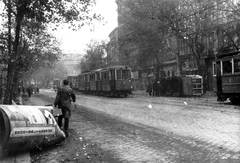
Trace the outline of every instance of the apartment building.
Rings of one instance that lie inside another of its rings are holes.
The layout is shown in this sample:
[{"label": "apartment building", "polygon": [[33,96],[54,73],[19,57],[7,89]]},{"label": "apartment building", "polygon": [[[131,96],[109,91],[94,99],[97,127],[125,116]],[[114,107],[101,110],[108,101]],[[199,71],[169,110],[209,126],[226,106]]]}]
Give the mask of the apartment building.
[{"label": "apartment building", "polygon": [[[110,45],[111,56],[114,56],[116,63],[123,64],[133,67],[133,71],[136,83],[138,82],[139,87],[144,88],[148,78],[152,78],[158,73],[163,76],[176,76],[197,74],[204,76],[207,91],[212,89],[212,60],[220,53],[239,50],[238,49],[240,41],[238,30],[240,27],[238,20],[238,16],[235,11],[239,0],[215,0],[211,1],[207,0],[199,0],[185,1],[178,1],[172,0],[175,4],[175,8],[179,15],[175,15],[175,17],[179,16],[179,18],[174,20],[173,22],[175,26],[180,26],[178,30],[183,33],[176,34],[177,30],[173,31],[171,27],[171,29],[174,35],[170,35],[174,38],[177,52],[175,57],[170,57],[170,60],[163,60],[161,67],[161,72],[157,72],[156,67],[156,61],[152,57],[150,61],[146,61],[146,68],[141,67],[136,63],[139,56],[139,46],[132,41],[125,43],[125,41],[132,31],[128,29],[128,17],[125,12],[132,9],[126,6],[126,0],[117,0],[118,10],[118,26],[110,35]],[[152,2],[148,2],[142,1],[138,1],[144,8]],[[174,55],[171,50],[165,51],[166,55]]]}]

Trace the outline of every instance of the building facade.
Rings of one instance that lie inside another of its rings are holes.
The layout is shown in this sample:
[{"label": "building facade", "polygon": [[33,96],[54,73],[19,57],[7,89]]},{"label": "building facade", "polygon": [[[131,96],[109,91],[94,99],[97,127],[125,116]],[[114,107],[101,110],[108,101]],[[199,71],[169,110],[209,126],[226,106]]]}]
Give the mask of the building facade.
[{"label": "building facade", "polygon": [[[130,34],[132,29],[128,31],[126,19],[127,15],[125,15],[129,9],[124,0],[117,1],[118,9],[118,27],[114,29],[110,35],[109,49],[108,52],[116,63],[130,66],[133,70],[133,78],[137,89],[145,89],[145,86],[149,80],[155,77],[158,72],[160,77],[190,75],[200,75],[204,76],[205,90],[212,90],[212,62],[216,57],[220,53],[234,51],[238,50],[240,41],[238,32],[240,28],[236,13],[234,13],[232,9],[230,12],[229,8],[233,9],[239,1],[237,0],[215,0],[211,1],[207,0],[192,0],[192,6],[193,10],[185,10],[190,7],[183,3],[186,1],[179,1],[175,7],[180,12],[186,16],[174,23],[176,25],[181,25],[185,28],[181,28],[181,29],[185,35],[178,35],[172,31],[175,35],[171,35],[174,39],[177,51],[174,58],[172,56],[170,60],[165,60],[162,62],[161,69],[157,72],[156,60],[148,61],[148,63],[153,63],[145,66],[145,68],[138,66],[137,60],[139,56],[140,50],[139,52],[140,47],[132,41],[124,43],[124,38]],[[172,51],[167,51],[165,54],[174,55]],[[144,5],[144,1],[141,1],[142,5]]]}]

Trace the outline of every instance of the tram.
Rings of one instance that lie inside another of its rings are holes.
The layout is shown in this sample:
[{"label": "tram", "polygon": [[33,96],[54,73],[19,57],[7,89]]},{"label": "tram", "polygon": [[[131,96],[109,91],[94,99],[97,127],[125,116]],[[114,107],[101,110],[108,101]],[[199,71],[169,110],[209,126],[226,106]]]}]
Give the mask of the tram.
[{"label": "tram", "polygon": [[218,98],[217,100],[220,101],[226,101],[228,98],[232,103],[233,104],[240,104],[240,52],[233,52],[231,53],[227,53],[219,55],[215,61],[213,61],[213,89],[215,93],[216,93]]},{"label": "tram", "polygon": [[[127,97],[129,93],[130,95],[132,90],[131,83],[131,75],[132,71],[130,67],[121,65],[117,65],[115,66],[109,66],[109,67],[92,70],[93,71],[84,72],[76,76],[77,80],[77,85],[75,84],[73,89],[74,89],[80,92],[87,93],[102,95],[119,96],[123,95],[123,96]],[[71,84],[72,80],[70,80],[70,86],[74,84]],[[73,76],[70,77],[73,78]]]}]

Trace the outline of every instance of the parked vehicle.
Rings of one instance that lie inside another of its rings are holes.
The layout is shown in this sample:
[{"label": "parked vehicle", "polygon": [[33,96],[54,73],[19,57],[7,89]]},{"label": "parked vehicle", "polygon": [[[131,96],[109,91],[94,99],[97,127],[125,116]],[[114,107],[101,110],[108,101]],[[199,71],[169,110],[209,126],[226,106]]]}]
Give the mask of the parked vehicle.
[{"label": "parked vehicle", "polygon": [[214,91],[217,95],[218,99],[216,100],[220,101],[224,101],[228,99],[233,103],[231,104],[239,104],[240,102],[240,52],[234,52],[230,53],[227,53],[219,55],[215,61],[213,63],[213,87]]},{"label": "parked vehicle", "polygon": [[[155,91],[153,96],[170,96],[181,97],[202,96],[203,94],[203,83],[202,76],[198,75],[185,75],[183,76],[176,76],[168,77],[156,78],[153,83],[153,91]],[[155,86],[154,84],[155,82]]]},{"label": "parked vehicle", "polygon": [[[75,77],[77,78],[77,88],[72,88],[76,90],[77,90],[81,92],[95,94],[103,95],[118,96],[122,95],[126,97],[130,94],[132,90],[131,85],[131,73],[132,69],[127,66],[120,65],[116,66],[111,66],[104,68],[93,70],[88,72],[84,72]],[[70,83],[74,81],[70,80],[69,79]]]},{"label": "parked vehicle", "polygon": [[89,89],[89,72],[84,72],[82,73],[77,76],[78,84],[78,91],[81,92],[87,92]]}]

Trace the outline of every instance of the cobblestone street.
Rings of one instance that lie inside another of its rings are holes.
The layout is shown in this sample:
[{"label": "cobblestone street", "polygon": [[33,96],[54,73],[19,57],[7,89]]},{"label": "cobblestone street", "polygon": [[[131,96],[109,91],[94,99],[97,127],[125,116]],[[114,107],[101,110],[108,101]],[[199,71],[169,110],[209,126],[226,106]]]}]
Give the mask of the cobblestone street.
[{"label": "cobblestone street", "polygon": [[[239,139],[238,135],[240,131],[239,107],[227,104],[218,104],[210,101],[210,97],[190,98],[149,97],[144,94],[136,94],[128,98],[110,98],[94,96],[78,95],[77,97],[78,109],[74,111],[72,122],[72,128],[83,138],[92,143],[97,144],[105,153],[111,153],[112,159],[116,162],[239,162],[240,158]],[[43,105],[50,102],[42,101],[38,98],[32,97],[31,102]],[[50,96],[53,100],[54,92],[43,92],[43,94]],[[205,106],[201,103],[209,99],[209,103]]]}]

